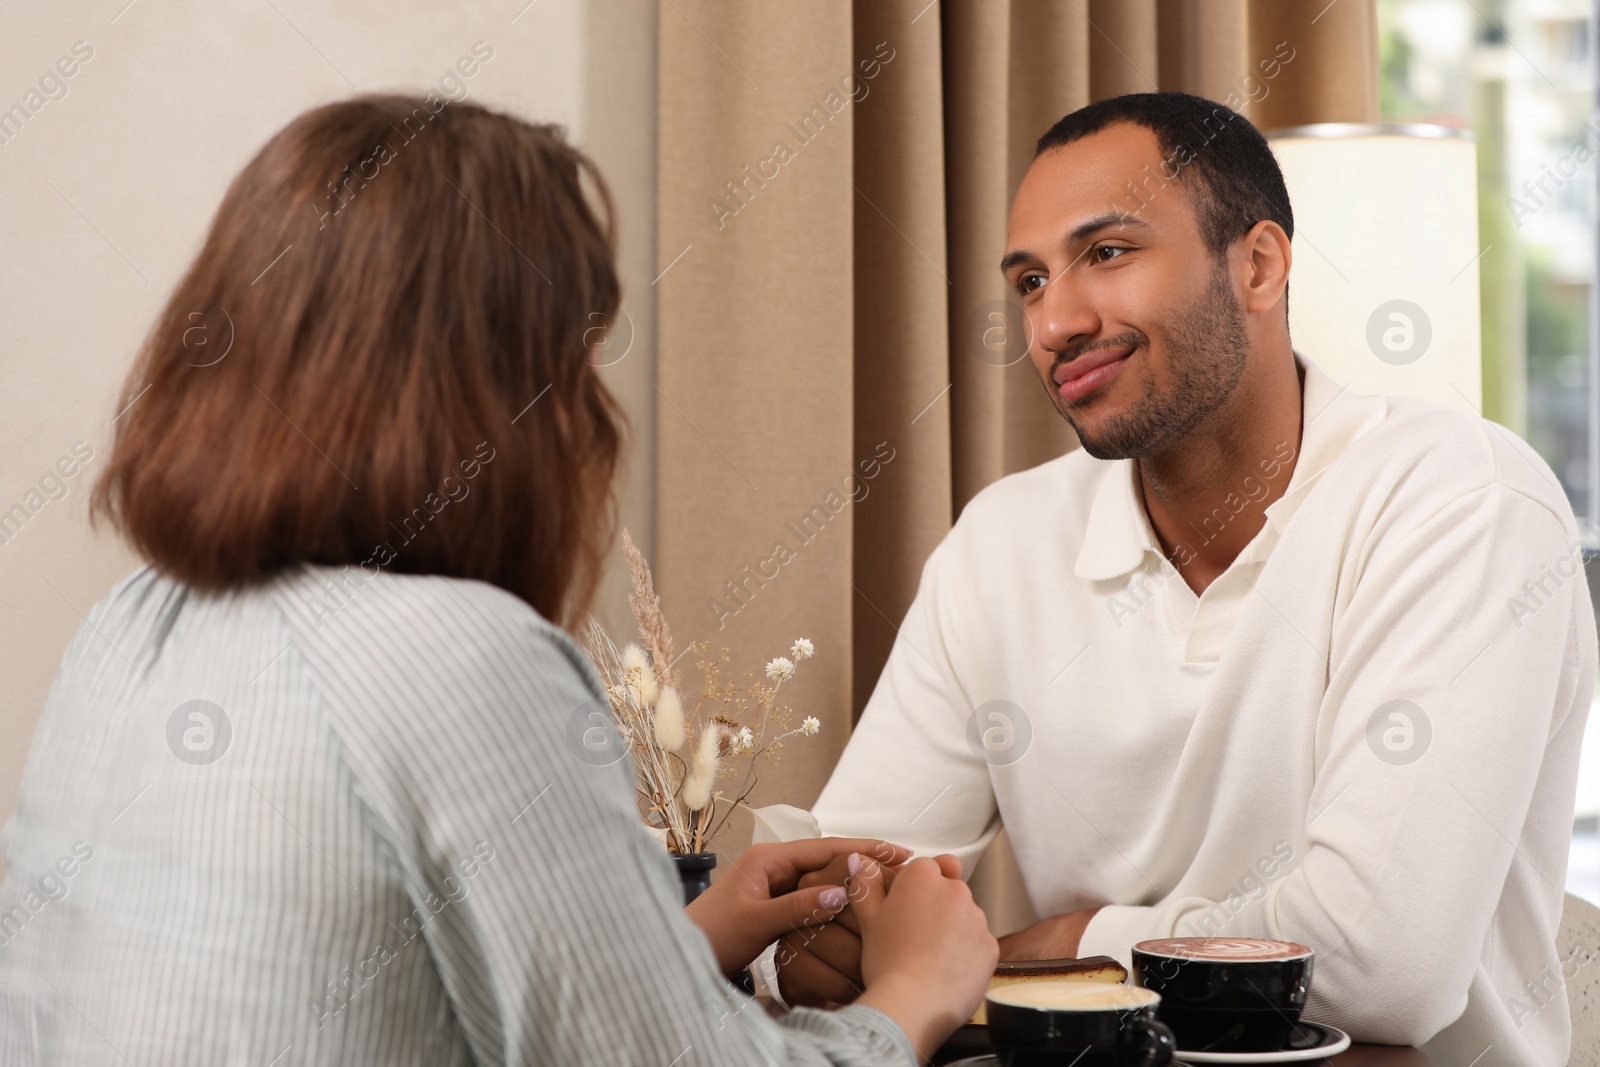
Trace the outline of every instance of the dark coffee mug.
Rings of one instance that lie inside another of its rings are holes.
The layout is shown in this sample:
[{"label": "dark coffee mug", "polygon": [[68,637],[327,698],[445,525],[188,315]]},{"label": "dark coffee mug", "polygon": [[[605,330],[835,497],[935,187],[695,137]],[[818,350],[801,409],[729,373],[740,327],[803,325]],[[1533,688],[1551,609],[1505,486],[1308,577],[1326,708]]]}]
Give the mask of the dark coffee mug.
[{"label": "dark coffee mug", "polygon": [[1023,983],[994,989],[985,998],[989,1033],[999,1067],[1165,1067],[1173,1062],[1174,1044],[1172,1032],[1155,1017],[1160,997],[1153,992],[1119,984],[1067,980]]},{"label": "dark coffee mug", "polygon": [[1172,1029],[1183,1052],[1270,1052],[1288,1047],[1305,1004],[1312,975],[1314,950],[1293,942],[1246,938],[1170,938],[1137,943],[1132,950],[1133,982],[1160,995],[1158,1017]]}]

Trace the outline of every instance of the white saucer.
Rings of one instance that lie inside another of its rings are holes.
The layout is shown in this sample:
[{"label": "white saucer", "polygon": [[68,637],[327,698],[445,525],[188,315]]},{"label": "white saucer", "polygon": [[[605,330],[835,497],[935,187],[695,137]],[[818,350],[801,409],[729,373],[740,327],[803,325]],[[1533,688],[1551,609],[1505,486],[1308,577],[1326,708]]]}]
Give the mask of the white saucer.
[{"label": "white saucer", "polygon": [[1175,1054],[1178,1064],[1227,1064],[1244,1065],[1288,1063],[1318,1061],[1347,1049],[1352,1044],[1349,1035],[1336,1027],[1302,1019],[1298,1025],[1299,1031],[1313,1041],[1291,1049],[1268,1052],[1200,1052],[1178,1049]]}]

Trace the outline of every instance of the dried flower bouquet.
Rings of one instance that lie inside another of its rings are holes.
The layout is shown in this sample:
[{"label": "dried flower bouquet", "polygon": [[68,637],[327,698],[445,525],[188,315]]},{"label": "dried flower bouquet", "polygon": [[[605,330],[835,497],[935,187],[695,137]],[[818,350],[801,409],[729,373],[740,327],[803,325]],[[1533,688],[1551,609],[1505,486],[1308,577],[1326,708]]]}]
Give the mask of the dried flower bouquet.
[{"label": "dried flower bouquet", "polygon": [[[633,580],[630,605],[639,629],[639,643],[619,647],[592,618],[583,640],[605,687],[617,731],[633,762],[641,817],[673,854],[701,853],[727,828],[729,816],[745,802],[758,783],[760,765],[774,765],[785,740],[817,734],[821,721],[808,716],[792,729],[793,710],[776,704],[780,688],[796,674],[797,664],[815,654],[812,642],[801,637],[792,644],[789,656],[774,657],[765,667],[766,684],[747,675],[737,684],[722,680],[730,655],[725,647],[715,661],[709,658],[709,642],[692,642],[683,653],[694,652],[702,682],[698,699],[689,707],[678,675],[672,640],[648,566],[625,530],[622,542]],[[738,784],[726,793],[717,787],[721,781]]]}]

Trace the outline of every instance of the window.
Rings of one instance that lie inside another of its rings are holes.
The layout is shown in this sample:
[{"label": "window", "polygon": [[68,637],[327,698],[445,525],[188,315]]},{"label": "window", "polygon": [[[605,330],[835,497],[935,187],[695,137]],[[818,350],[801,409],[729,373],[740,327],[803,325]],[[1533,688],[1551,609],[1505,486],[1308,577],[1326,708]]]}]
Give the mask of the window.
[{"label": "window", "polygon": [[[1596,335],[1596,188],[1600,167],[1600,114],[1595,105],[1595,0],[1379,0],[1382,121],[1431,122],[1472,128],[1477,139],[1481,258],[1484,415],[1521,434],[1548,462],[1566,491],[1583,530],[1592,589],[1600,551],[1600,342]],[[1568,879],[1568,890],[1600,904],[1600,700],[1597,696],[1586,734]]]}]

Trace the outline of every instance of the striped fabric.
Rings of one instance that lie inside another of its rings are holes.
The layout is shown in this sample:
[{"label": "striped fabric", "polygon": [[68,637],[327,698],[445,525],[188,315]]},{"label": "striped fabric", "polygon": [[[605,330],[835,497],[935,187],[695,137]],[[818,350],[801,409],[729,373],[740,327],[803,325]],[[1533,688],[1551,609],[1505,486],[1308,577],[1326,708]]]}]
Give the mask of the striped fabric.
[{"label": "striped fabric", "polygon": [[251,1067],[500,1064],[686,1067],[696,1064],[914,1064],[915,1055],[900,1028],[871,1007],[793,1012],[777,1023],[721,978],[705,938],[684,916],[674,865],[638,822],[627,761],[606,763],[583,743],[588,713],[601,708],[598,678],[571,640],[515,596],[480,582],[304,567],[259,589],[203,597],[145,568],[121,582],[92,612],[62,661],[29,755],[17,813],[2,834],[8,875],[0,890],[0,1065]]}]

